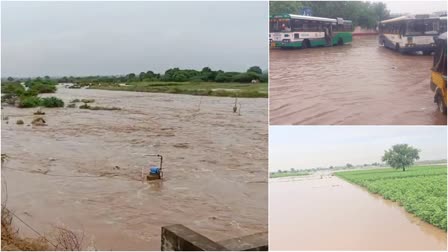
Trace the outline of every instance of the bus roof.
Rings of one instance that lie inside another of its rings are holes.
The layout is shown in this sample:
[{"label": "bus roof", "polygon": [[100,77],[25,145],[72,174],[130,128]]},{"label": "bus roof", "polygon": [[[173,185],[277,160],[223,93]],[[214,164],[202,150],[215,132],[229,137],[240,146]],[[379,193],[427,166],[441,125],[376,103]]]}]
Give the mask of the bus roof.
[{"label": "bus roof", "polygon": [[273,18],[285,18],[298,19],[315,21],[328,22],[334,22],[338,21],[336,19],[319,17],[309,16],[300,15],[290,14],[285,14],[283,15],[274,15],[270,17]]},{"label": "bus roof", "polygon": [[441,17],[437,17],[426,15],[404,15],[406,16],[402,16],[386,20],[379,22],[382,24],[384,24],[398,22],[410,20],[423,19],[438,19]]}]

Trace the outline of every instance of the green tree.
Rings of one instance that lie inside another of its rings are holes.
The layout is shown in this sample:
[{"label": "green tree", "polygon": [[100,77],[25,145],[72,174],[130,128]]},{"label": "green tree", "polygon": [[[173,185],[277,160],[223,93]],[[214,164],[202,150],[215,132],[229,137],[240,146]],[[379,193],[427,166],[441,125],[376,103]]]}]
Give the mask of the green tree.
[{"label": "green tree", "polygon": [[270,15],[290,14],[299,14],[299,12],[302,6],[302,2],[296,1],[271,1],[270,4]]},{"label": "green tree", "polygon": [[14,81],[14,78],[10,77],[8,77],[7,80],[10,81]]},{"label": "green tree", "polygon": [[128,81],[131,81],[135,79],[136,77],[135,73],[131,73],[126,76]]},{"label": "green tree", "polygon": [[250,67],[247,71],[248,73],[251,72],[259,74],[262,74],[262,71],[260,67],[256,66],[254,66]]},{"label": "green tree", "polygon": [[414,164],[414,162],[420,158],[419,155],[420,150],[417,149],[407,144],[397,144],[393,146],[388,150],[385,150],[384,156],[382,157],[382,161],[386,162],[387,164],[396,169],[397,169],[401,168],[405,172],[405,168],[410,166]]},{"label": "green tree", "polygon": [[352,164],[348,163],[346,165],[347,168],[352,168],[354,166]]},{"label": "green tree", "polygon": [[145,72],[141,72],[139,75],[139,80],[141,81],[145,78],[146,74]]}]

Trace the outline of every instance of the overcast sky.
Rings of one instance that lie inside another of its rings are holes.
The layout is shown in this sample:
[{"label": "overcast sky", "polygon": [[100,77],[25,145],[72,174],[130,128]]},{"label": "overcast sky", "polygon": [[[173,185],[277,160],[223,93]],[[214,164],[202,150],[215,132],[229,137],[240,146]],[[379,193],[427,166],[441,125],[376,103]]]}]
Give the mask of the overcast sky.
[{"label": "overcast sky", "polygon": [[343,165],[348,163],[357,164],[380,162],[385,149],[389,149],[393,144],[405,143],[409,144],[421,150],[420,156],[420,160],[427,160],[446,159],[447,148],[446,145],[447,134],[446,127],[442,126],[394,126],[298,126],[271,126],[269,133],[269,161],[270,171],[287,170],[291,168],[302,169]]},{"label": "overcast sky", "polygon": [[393,13],[399,13],[420,14],[429,14],[434,12],[443,11],[447,11],[447,5],[446,1],[380,1],[386,3],[388,9]]},{"label": "overcast sky", "polygon": [[161,72],[173,67],[200,69],[205,66],[226,71],[243,71],[255,64],[267,70],[268,62],[267,23],[268,17],[268,2],[262,2],[2,2],[1,18],[2,24],[2,76],[84,75],[136,73],[149,70]]}]

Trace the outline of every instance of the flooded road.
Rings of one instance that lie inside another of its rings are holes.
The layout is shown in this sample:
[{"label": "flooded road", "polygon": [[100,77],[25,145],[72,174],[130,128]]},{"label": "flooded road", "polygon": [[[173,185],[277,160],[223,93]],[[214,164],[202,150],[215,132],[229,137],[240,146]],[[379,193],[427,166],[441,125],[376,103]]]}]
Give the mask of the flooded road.
[{"label": "flooded road", "polygon": [[[8,192],[8,206],[32,226],[43,232],[52,232],[54,225],[63,225],[74,231],[84,232],[89,244],[100,250],[159,250],[161,225],[182,224],[212,239],[217,241],[267,230],[267,99],[239,99],[242,105],[241,117],[232,112],[234,98],[201,97],[197,96],[60,88],[56,96],[61,98],[67,103],[73,99],[94,99],[97,106],[115,106],[123,109],[119,111],[84,110],[75,108],[43,109],[48,126],[27,126],[33,118],[34,109],[23,109],[4,107],[2,114],[9,116],[9,124],[2,120],[2,152],[10,156],[2,169],[2,175],[7,182]],[[141,182],[141,168],[158,165],[158,161],[144,155],[156,153],[163,155],[165,180],[161,181]],[[32,232],[20,225],[22,234],[34,237]],[[16,125],[16,119],[23,119],[26,125]]]},{"label": "flooded road", "polygon": [[354,37],[351,45],[338,46],[325,48],[315,48],[303,50],[270,50],[270,123],[277,125],[329,125],[335,124],[356,125],[360,124],[381,125],[385,124],[398,125],[439,125],[446,124],[447,116],[438,112],[437,107],[433,100],[434,95],[430,88],[430,69],[432,65],[432,56],[414,55],[402,55],[377,45],[377,36]]},{"label": "flooded road", "polygon": [[270,249],[275,250],[446,250],[447,239],[444,231],[422,221],[408,213],[396,203],[384,200],[379,196],[369,193],[364,189],[333,176],[317,175],[298,178],[271,179],[269,201],[270,206],[269,213],[270,219],[269,226],[270,242]]}]

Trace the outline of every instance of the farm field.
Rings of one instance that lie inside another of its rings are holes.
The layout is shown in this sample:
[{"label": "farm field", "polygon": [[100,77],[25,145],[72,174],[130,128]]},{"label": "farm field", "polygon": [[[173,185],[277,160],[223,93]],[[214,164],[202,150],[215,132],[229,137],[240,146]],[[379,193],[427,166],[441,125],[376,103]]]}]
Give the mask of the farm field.
[{"label": "farm field", "polygon": [[381,195],[386,199],[397,202],[409,212],[415,215],[425,221],[437,227],[447,231],[447,166],[440,166],[433,165],[429,166],[416,166],[409,168],[405,171],[392,169],[393,168],[356,171],[336,172],[335,175],[346,180],[364,187],[370,192]]}]

